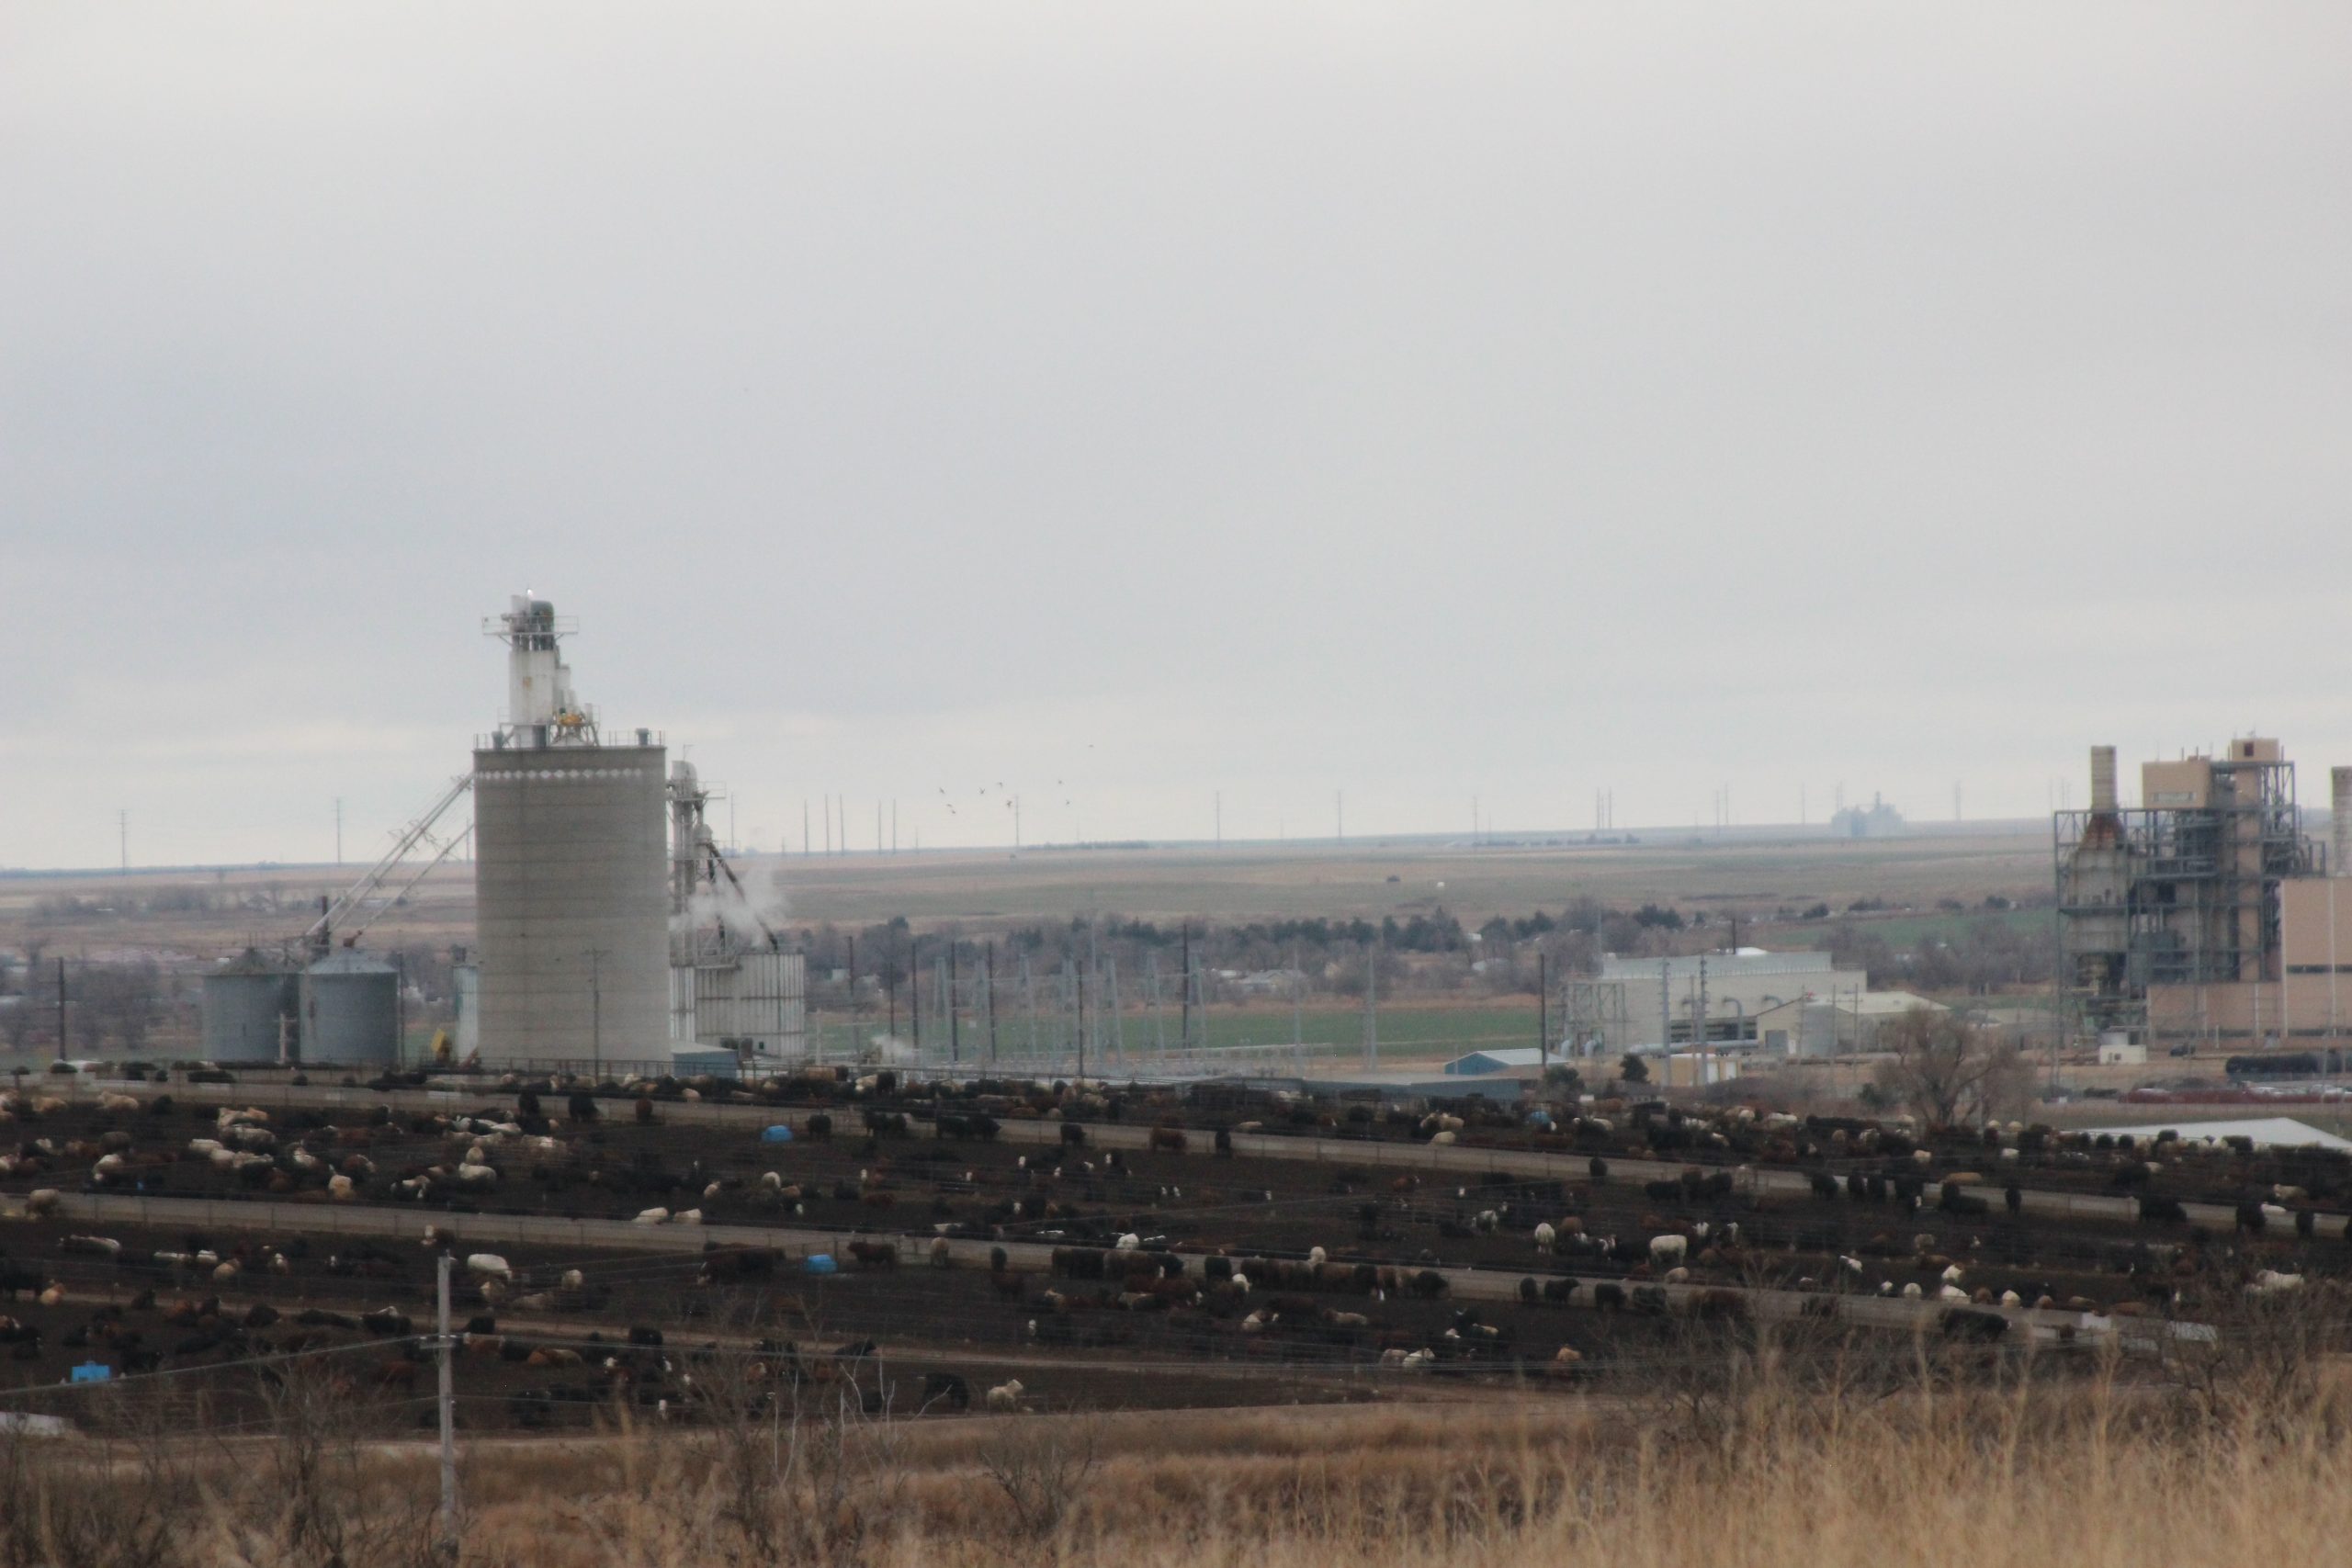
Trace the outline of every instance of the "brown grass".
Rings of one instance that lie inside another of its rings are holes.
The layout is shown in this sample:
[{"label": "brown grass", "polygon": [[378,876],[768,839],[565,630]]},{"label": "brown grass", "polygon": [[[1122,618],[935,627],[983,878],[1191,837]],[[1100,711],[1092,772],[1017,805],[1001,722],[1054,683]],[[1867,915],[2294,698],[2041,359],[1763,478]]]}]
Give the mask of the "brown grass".
[{"label": "brown grass", "polygon": [[[744,1403],[699,1431],[644,1426],[584,1441],[481,1444],[466,1457],[463,1563],[560,1568],[703,1568],[722,1564],[1134,1564],[1140,1568],[1350,1568],[1572,1563],[1830,1568],[2330,1561],[2352,1525],[2352,1401],[2328,1362],[2298,1357],[2213,1380],[2120,1381],[2111,1366],[2065,1375],[1979,1366],[1970,1385],[1924,1354],[1908,1380],[1840,1385],[1836,1368],[1791,1378],[1762,1358],[1707,1396],[1605,1401],[1560,1392],[1382,1407],[1080,1417],[1031,1414],[910,1424],[808,1410],[794,1424]],[[421,1445],[340,1450],[288,1468],[283,1435],[164,1461],[131,1438],[107,1451],[79,1443],[8,1449],[0,1562],[243,1563],[270,1568],[321,1562],[320,1541],[339,1541],[348,1568],[431,1562],[435,1469]],[[101,1521],[81,1520],[78,1551],[57,1550],[43,1523],[96,1499],[122,1522],[166,1509],[166,1551],[110,1554]],[[326,1513],[298,1520],[288,1478],[311,1470],[330,1485],[302,1502]]]}]

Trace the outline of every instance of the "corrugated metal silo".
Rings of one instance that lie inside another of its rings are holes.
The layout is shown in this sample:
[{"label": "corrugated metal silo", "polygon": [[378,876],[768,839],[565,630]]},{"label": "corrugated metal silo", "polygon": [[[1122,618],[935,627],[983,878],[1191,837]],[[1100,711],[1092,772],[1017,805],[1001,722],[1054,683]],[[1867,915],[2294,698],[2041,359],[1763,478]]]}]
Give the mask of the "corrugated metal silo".
[{"label": "corrugated metal silo", "polygon": [[280,1059],[281,1019],[288,1042],[300,1039],[297,972],[250,951],[203,978],[203,1056],[212,1062],[225,1064],[273,1063]]},{"label": "corrugated metal silo", "polygon": [[669,1041],[669,903],[663,748],[657,745],[497,748],[475,753],[475,825],[480,1047],[482,1061],[653,1061],[666,1056]]},{"label": "corrugated metal silo", "polygon": [[478,1053],[480,1045],[479,1012],[480,999],[480,971],[477,964],[460,963],[453,966],[453,1018],[452,1046],[459,1062],[469,1059]]},{"label": "corrugated metal silo", "polygon": [[340,952],[320,960],[304,972],[300,979],[301,1060],[305,1065],[389,1066],[399,1063],[399,976],[392,965],[364,953]]}]

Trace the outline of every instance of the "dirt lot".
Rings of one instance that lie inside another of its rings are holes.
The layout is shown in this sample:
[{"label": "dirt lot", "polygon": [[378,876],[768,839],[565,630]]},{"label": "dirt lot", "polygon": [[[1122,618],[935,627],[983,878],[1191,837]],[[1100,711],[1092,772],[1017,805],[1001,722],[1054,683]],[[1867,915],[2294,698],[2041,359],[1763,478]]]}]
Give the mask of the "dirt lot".
[{"label": "dirt lot", "polygon": [[[494,1252],[514,1277],[463,1280],[459,1315],[493,1318],[462,1364],[469,1420],[481,1425],[581,1422],[618,1398],[690,1410],[695,1353],[716,1359],[702,1383],[755,1363],[786,1386],[852,1387],[902,1410],[923,1404],[922,1375],[953,1373],[970,1390],[1017,1375],[1035,1402],[1109,1407],[1364,1397],[1391,1386],[1396,1355],[1424,1351],[1457,1378],[1539,1381],[1562,1347],[1577,1351],[1579,1378],[1646,1377],[1690,1354],[1693,1333],[1736,1332],[1754,1288],[1853,1297],[1945,1287],[2098,1307],[2165,1301],[2178,1283],[2268,1268],[2326,1275],[2352,1274],[2340,1219],[2303,1238],[2284,1206],[2260,1236],[2200,1234],[2169,1222],[2010,1213],[1993,1186],[1982,1212],[1909,1211],[1886,1178],[1949,1174],[1982,1148],[1838,1162],[1835,1187],[1770,1195],[1740,1186],[1737,1148],[1650,1146],[1629,1122],[1584,1134],[1595,1158],[1666,1153],[1665,1181],[1401,1170],[1375,1159],[1416,1147],[1411,1128],[1372,1126],[1363,1162],[1213,1153],[1214,1131],[1194,1125],[1185,1149],[1110,1148],[1105,1122],[1082,1145],[937,1136],[925,1099],[834,1109],[832,1136],[761,1142],[758,1122],[689,1122],[674,1101],[643,1123],[618,1100],[597,1122],[497,1134],[514,1100],[487,1096],[462,1120],[392,1106],[280,1111],[240,1135],[220,1122],[220,1090],[182,1086],[169,1110],[73,1106],[14,1122],[0,1192],[17,1212],[36,1189],[107,1190],[112,1201],[219,1200],[203,1226],[33,1217],[0,1221],[0,1280],[13,1296],[0,1383],[50,1385],[87,1359],[232,1401],[260,1396],[255,1366],[299,1349],[348,1359],[354,1397],[418,1399],[412,1362],[430,1303],[429,1224],[455,1233],[454,1250]],[[624,1221],[658,1206],[787,1244],[772,1258],[706,1271],[704,1234],[673,1222],[634,1247],[467,1240],[467,1228],[517,1216]],[[2343,1162],[2222,1155],[2175,1160],[2124,1191],[2241,1198],[2300,1177],[2298,1205],[2345,1197]],[[2109,1191],[2146,1152],[2093,1148],[2037,1154],[2019,1179]],[[1657,1235],[1683,1236],[1690,1279],[1674,1311],[1641,1310]],[[1422,1269],[1469,1270],[1493,1291],[1419,1290]],[[497,1178],[469,1192],[449,1175],[478,1145]],[[1573,1220],[1582,1236],[1540,1251],[1533,1227]],[[327,1174],[360,1171],[350,1203],[330,1201]],[[956,1267],[932,1266],[933,1237],[963,1238]],[[992,1273],[984,1248],[1022,1243],[1022,1261]],[[1215,1265],[1257,1276],[1250,1292],[1204,1278]],[[808,1274],[799,1255],[822,1246],[842,1271]],[[364,1240],[334,1230],[366,1215],[387,1223]],[[274,1229],[234,1224],[269,1200]],[[369,1326],[345,1320],[371,1310],[407,1314]],[[1137,1267],[1171,1283],[1140,1292]]]}]

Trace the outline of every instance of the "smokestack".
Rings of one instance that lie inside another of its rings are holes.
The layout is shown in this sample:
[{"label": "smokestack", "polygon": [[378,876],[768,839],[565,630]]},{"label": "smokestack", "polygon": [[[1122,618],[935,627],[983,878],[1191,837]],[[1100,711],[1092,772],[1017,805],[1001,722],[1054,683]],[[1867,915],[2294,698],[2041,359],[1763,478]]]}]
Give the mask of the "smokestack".
[{"label": "smokestack", "polygon": [[2331,874],[2337,876],[2352,875],[2352,767],[2337,766],[2331,769]]},{"label": "smokestack", "polygon": [[2113,745],[2100,745],[2090,748],[2090,769],[2091,773],[2090,810],[2098,813],[2112,813],[2118,809],[2116,749]]}]

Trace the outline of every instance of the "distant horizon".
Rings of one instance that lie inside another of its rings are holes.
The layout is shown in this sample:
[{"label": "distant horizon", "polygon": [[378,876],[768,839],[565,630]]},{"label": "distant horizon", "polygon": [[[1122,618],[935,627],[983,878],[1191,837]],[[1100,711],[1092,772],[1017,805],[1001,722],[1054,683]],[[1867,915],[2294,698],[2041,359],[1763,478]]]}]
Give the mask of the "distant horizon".
[{"label": "distant horizon", "polygon": [[[1606,829],[1496,829],[1474,842],[1467,835],[1438,833],[1367,833],[1360,838],[1209,839],[1149,838],[1010,844],[962,843],[877,850],[864,844],[831,850],[734,848],[724,851],[731,861],[885,859],[933,854],[1003,856],[1037,852],[1198,852],[1276,849],[1305,852],[1363,848],[1451,847],[1472,852],[1482,849],[1606,848],[1629,837],[1703,844],[1713,840],[1775,836],[1881,844],[1904,839],[2042,830],[2050,825],[2046,817],[1906,822],[1897,832],[1860,836],[1834,833],[1826,823],[1745,824],[1696,829],[1687,826],[1629,827]],[[83,878],[278,872],[359,876],[375,861],[265,861],[82,866],[0,866],[0,879]],[[472,863],[468,857],[452,855],[450,868]]]}]

